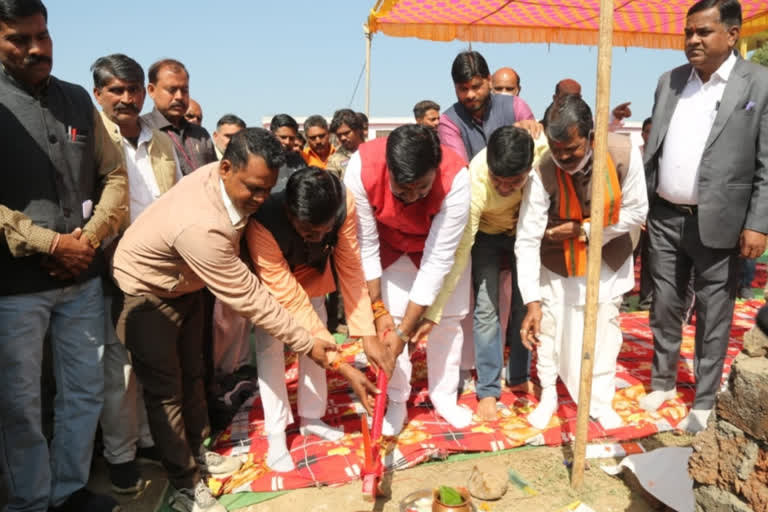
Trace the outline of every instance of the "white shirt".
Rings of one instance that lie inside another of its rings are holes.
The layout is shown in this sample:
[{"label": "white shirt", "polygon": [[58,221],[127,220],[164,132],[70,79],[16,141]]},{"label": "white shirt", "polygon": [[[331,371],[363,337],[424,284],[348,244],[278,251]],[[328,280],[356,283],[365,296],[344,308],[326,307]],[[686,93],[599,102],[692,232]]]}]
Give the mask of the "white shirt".
[{"label": "white shirt", "polygon": [[[463,168],[455,176],[451,188],[440,207],[438,214],[434,217],[426,240],[419,270],[410,290],[409,300],[419,305],[428,306],[432,304],[440,290],[444,279],[452,267],[455,253],[461,238],[469,216],[471,189],[468,169]],[[366,281],[380,278],[382,274],[377,227],[376,221],[361,178],[362,164],[359,152],[355,152],[349,160],[344,177],[345,184],[354,195],[357,210],[358,230],[362,263]]]},{"label": "white shirt", "polygon": [[656,191],[660,197],[672,203],[694,205],[698,203],[698,183],[700,162],[710,133],[729,77],[736,62],[736,57],[732,52],[716,72],[712,74],[708,82],[703,83],[694,68],[676,105],[663,145],[663,150],[659,159],[658,184]]},{"label": "white shirt", "polygon": [[[140,125],[141,129],[136,148],[123,136],[123,147],[129,184],[130,200],[130,222],[133,223],[138,216],[153,202],[161,195],[152,166],[149,151],[149,147],[153,134],[152,130],[140,119]],[[176,183],[180,180],[182,175],[178,161],[174,150],[174,159],[176,163]]]},{"label": "white shirt", "polygon": [[219,181],[221,197],[227,213],[233,226],[237,229],[244,227],[247,216],[240,212],[231,200],[226,192],[223,180],[219,177]]},{"label": "white shirt", "polygon": [[[563,300],[572,305],[583,305],[586,298],[586,276],[568,278],[551,271],[541,265],[540,246],[547,226],[550,197],[544,188],[539,173],[532,172],[523,192],[515,246],[519,287],[524,304],[541,300]],[[638,229],[645,222],[648,206],[644,169],[639,149],[632,145],[628,170],[622,186],[622,198],[618,223],[603,227],[603,245],[618,236]],[[635,285],[633,259],[631,254],[617,272],[603,262],[601,267],[600,280],[599,302],[606,302],[632,289]],[[584,226],[588,233],[589,226],[586,222]]]}]

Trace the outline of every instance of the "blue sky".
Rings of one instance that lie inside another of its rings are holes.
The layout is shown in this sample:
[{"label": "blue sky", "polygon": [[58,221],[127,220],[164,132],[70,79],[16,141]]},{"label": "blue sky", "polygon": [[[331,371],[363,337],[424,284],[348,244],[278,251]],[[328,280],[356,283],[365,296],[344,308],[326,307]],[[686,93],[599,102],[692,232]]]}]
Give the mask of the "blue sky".
[{"label": "blue sky", "polygon": [[[221,1],[179,0],[121,2],[89,0],[48,0],[49,26],[54,42],[54,75],[93,89],[89,67],[98,57],[119,51],[132,57],[145,67],[163,56],[182,60],[191,72],[190,95],[204,106],[204,125],[211,131],[220,116],[231,111],[243,117],[249,125],[258,125],[261,117],[284,111],[295,116],[315,114],[332,115],[334,109],[348,107],[366,57],[362,26],[375,0],[286,1],[240,0]],[[468,46],[466,42],[439,43],[409,38],[394,38],[375,33],[372,50],[372,116],[409,116],[415,102],[430,98],[446,108],[456,100],[449,71],[454,56]],[[551,100],[555,83],[562,78],[573,78],[582,83],[585,99],[594,105],[597,49],[593,47],[533,44],[472,44],[486,58],[492,71],[501,66],[513,66],[522,77],[522,96],[539,117]],[[640,121],[651,113],[655,85],[661,73],[685,62],[682,51],[613,48],[612,104],[632,100],[633,120]],[[364,110],[364,77],[350,106],[356,110]],[[148,97],[145,111],[153,106]]]}]

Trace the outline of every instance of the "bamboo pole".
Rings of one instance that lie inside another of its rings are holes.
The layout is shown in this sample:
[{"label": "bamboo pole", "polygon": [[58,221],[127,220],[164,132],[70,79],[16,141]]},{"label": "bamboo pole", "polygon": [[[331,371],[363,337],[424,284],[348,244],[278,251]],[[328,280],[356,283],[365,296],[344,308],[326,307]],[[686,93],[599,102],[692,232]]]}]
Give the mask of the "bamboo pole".
[{"label": "bamboo pole", "polygon": [[370,119],[370,89],[371,85],[370,82],[371,60],[371,52],[372,34],[367,24],[366,23],[363,27],[366,43],[366,65],[365,69],[366,77],[366,85],[365,108],[365,113]]},{"label": "bamboo pole", "polygon": [[574,457],[572,469],[572,486],[577,490],[583,485],[592,381],[597,320],[604,220],[603,216],[604,190],[606,167],[607,139],[609,116],[613,25],[613,0],[601,0],[599,34],[594,154],[591,190],[591,202],[589,243],[587,267],[587,285],[582,353]]}]

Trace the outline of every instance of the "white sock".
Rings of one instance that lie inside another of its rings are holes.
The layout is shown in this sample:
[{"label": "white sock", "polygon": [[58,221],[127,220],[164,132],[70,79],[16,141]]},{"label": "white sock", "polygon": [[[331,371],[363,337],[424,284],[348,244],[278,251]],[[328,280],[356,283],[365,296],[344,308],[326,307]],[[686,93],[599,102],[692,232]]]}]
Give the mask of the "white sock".
[{"label": "white sock", "polygon": [[453,428],[460,429],[466,428],[468,426],[472,423],[472,411],[457,404],[435,406],[436,410]]},{"label": "white sock", "polygon": [[301,418],[300,432],[304,437],[312,434],[329,441],[338,441],[344,437],[344,433],[343,429],[336,428],[332,427],[320,419]]},{"label": "white sock", "polygon": [[277,472],[286,472],[293,471],[295,467],[290,454],[287,448],[286,436],[283,431],[280,434],[268,434],[268,443],[267,464],[269,468]]},{"label": "white sock", "polygon": [[542,430],[547,427],[553,414],[557,411],[558,401],[557,394],[555,386],[543,388],[539,404],[533,412],[529,414],[527,418],[529,423],[535,428]]},{"label": "white sock", "polygon": [[382,431],[382,435],[389,436],[394,436],[399,434],[402,429],[407,416],[407,407],[405,402],[396,402],[388,399],[387,410],[383,420]]},{"label": "white sock", "polygon": [[638,400],[639,405],[645,410],[649,412],[655,412],[665,401],[673,399],[677,396],[676,388],[667,391],[657,390],[645,395]]},{"label": "white sock", "polygon": [[712,409],[691,409],[688,415],[678,424],[677,428],[680,430],[684,430],[690,433],[697,433],[705,429],[706,429],[708,419],[712,412]]},{"label": "white sock", "polygon": [[598,421],[605,430],[609,430],[618,428],[622,426],[623,422],[620,416],[611,408],[606,410],[596,417]]}]

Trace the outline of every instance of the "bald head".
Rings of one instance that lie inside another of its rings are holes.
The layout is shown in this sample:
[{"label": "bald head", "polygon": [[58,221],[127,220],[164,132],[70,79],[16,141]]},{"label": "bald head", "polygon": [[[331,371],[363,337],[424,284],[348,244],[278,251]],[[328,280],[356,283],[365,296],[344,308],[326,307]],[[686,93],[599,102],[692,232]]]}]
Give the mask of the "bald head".
[{"label": "bald head", "polygon": [[199,103],[192,99],[189,100],[189,105],[184,117],[190,124],[201,125],[203,118],[203,114],[202,109]]},{"label": "bald head", "polygon": [[576,81],[572,79],[564,79],[557,83],[553,97],[553,102],[556,101],[561,97],[567,95],[575,95],[581,98],[581,85]]},{"label": "bald head", "polygon": [[515,96],[519,95],[521,89],[519,76],[515,70],[507,67],[504,67],[499,69],[493,74],[491,83],[493,92],[499,94],[511,95]]}]

